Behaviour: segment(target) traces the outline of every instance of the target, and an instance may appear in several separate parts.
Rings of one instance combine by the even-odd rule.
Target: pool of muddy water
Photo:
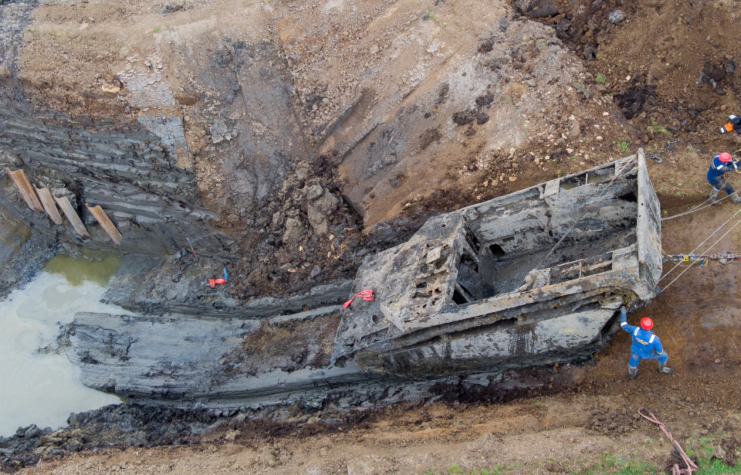
[[[121,264],[120,258],[111,254],[86,252],[79,257],[57,256],[50,260],[43,271],[28,285],[11,293],[6,300],[0,302],[0,436],[11,436],[19,427],[34,424],[41,428],[50,427],[54,429],[64,426],[70,413],[94,409],[106,405],[120,402],[119,398],[84,387],[80,382],[79,370],[68,357],[63,347],[54,352],[44,353],[38,349],[55,344],[61,325],[71,322],[78,311],[128,313],[120,307],[100,303],[108,281]]]

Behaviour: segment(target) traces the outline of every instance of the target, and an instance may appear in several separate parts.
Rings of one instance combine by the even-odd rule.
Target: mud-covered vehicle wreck
[[[614,311],[623,303],[641,307],[652,300],[661,271],[660,216],[659,203],[648,176],[642,150],[640,154],[431,219],[406,243],[365,259],[354,284],[354,292],[372,288],[377,298],[371,302],[359,300],[345,312],[335,338],[335,364],[352,357],[367,371],[415,375],[443,374],[452,372],[493,371],[566,360],[593,352],[606,344],[605,338],[614,330]]]
[[[366,258],[355,279],[351,295],[370,288],[376,296],[372,301],[357,299],[344,310],[334,305],[290,315],[253,311],[222,316],[185,314],[154,316],[79,314],[68,331],[74,357],[82,369],[82,381],[86,385],[130,398],[183,404],[194,401],[220,407],[285,403],[299,400],[319,405],[326,397],[338,397],[348,406],[370,400],[399,400],[422,395],[434,382],[465,375],[490,375],[513,368],[583,360],[609,343],[609,337],[616,328],[616,309],[623,303],[634,308],[651,302],[661,273],[660,205],[648,176],[642,150],[636,155],[453,212],[433,217],[406,243]]]

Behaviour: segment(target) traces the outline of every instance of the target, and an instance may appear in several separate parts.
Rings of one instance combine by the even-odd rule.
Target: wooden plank
[[[86,203],[87,207],[109,236],[116,246],[120,245],[122,240],[122,236],[113,223],[103,210],[99,205],[92,207]]]
[[[58,211],[51,194],[47,188],[36,188],[36,192],[46,212],[52,221],[57,225],[62,225],[64,222],[61,216]]]
[[[8,168],[5,169],[11,177],[24,200],[30,209],[40,211],[44,211],[44,210],[23,169],[12,171]]]
[[[54,197],[57,203],[63,211],[75,230],[81,237],[86,238],[84,237],[90,238],[91,237],[87,230],[72,206],[67,197],[58,198]]]

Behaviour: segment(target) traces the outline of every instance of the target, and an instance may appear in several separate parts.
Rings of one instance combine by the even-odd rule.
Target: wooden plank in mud
[[[68,219],[79,236],[84,237],[90,238],[91,237],[84,225],[72,206],[67,197],[63,197],[59,198],[55,197],[57,203],[63,211],[65,215]]]
[[[51,194],[47,188],[36,188],[36,192],[47,214],[52,221],[57,225],[62,225],[64,221],[58,211]]]
[[[7,167],[6,170],[14,182],[24,200],[30,209],[40,211],[44,211],[44,210],[23,169],[12,171]]]
[[[116,246],[120,245],[122,240],[122,236],[110,219],[99,205],[92,207],[86,203],[87,207],[109,236]]]

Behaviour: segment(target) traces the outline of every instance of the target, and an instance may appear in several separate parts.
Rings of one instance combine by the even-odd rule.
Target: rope
[[[354,295],[353,295],[351,299],[344,303],[343,309],[347,309],[351,305],[355,298],[361,298],[365,301],[374,301],[374,295],[373,290],[369,289],[361,291]]]
[[[680,214],[665,218],[662,218],[661,221],[671,220],[672,219],[681,217],[699,211],[706,209],[714,205],[715,204],[708,204],[710,205],[702,206],[712,200],[710,198],[704,202],[685,212]],[[727,195],[716,202],[720,202],[730,197],[732,195]]]
[[[669,429],[654,416],[648,409],[641,407],[638,411],[639,415],[650,422],[658,425],[661,430],[666,436],[674,447],[678,455],[686,466],[686,469],[680,469],[678,464],[674,463],[672,470],[672,475],[692,475],[693,471],[699,470],[698,466],[691,460],[689,458],[684,451],[681,446],[673,437]],[[649,414],[645,414],[641,411],[645,411]]]
[[[711,234],[694,249],[688,254],[693,254],[709,239],[718,232],[736,216],[741,210],[740,210],[735,213],[725,222]],[[661,277],[657,283],[658,284],[660,282],[675,270],[679,265],[678,264],[668,272]]]
[[[561,238],[535,268],[536,270],[540,268],[554,252],[557,247],[561,244],[574,228],[587,213],[587,209],[582,206],[583,212],[569,228]],[[634,155],[629,161],[628,159],[623,166],[607,184],[601,193],[594,200],[598,199],[608,191],[610,186],[636,158]],[[591,195],[584,198],[590,198],[596,194],[596,192]]]
[[[735,224],[723,235],[704,252],[706,252],[712,249],[716,245],[727,235],[735,228],[740,224],[741,224],[741,220],[740,220]],[[692,261],[688,267],[678,276],[666,286],[661,290],[663,291],[670,287],[677,280],[693,266],[697,261]],[[741,210],[737,211],[732,218],[741,213]],[[717,230],[713,234],[717,233],[725,224]]]

